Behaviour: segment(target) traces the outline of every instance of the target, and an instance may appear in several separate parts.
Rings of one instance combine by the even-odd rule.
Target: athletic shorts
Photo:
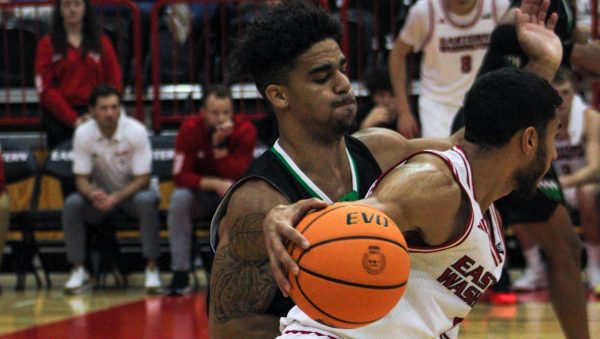
[[[564,199],[557,176],[552,167],[549,172],[545,175],[539,184],[532,198],[526,199],[511,194],[495,202],[495,204],[503,218],[504,227],[514,224],[542,222],[547,221],[559,204],[564,204]]]
[[[450,136],[450,132],[453,120],[460,107],[446,104],[442,104],[420,95],[419,100],[419,118],[421,125],[421,136],[425,138],[446,138]]]

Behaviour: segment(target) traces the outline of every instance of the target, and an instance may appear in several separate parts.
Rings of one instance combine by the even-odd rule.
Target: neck
[[[278,116],[280,124],[280,131],[279,143],[283,149],[307,176],[313,180],[324,192],[333,199],[337,198],[336,194],[341,192],[346,193],[351,187],[351,176],[344,136],[331,133],[318,133],[319,129],[312,126],[307,128],[303,127],[301,123],[284,119],[280,119],[281,115]],[[335,182],[339,183],[335,185],[329,183]]]
[[[509,194],[514,189],[514,178],[513,180],[514,167],[513,163],[504,151],[500,149],[492,151],[485,150],[474,144],[464,141],[461,145],[470,163],[473,177],[475,195],[476,199],[480,206],[482,211],[487,210],[492,203],[500,198]]]
[[[471,12],[475,7],[477,3],[477,0],[464,1],[462,0],[445,0],[449,11],[458,15],[465,15]]]
[[[339,165],[347,161],[345,139],[341,136],[335,139],[321,140],[305,135],[297,136],[291,133],[285,133],[280,129],[279,144],[301,169],[305,170],[309,170],[313,167],[324,168],[339,168]]]
[[[108,139],[112,139],[117,129],[117,125],[113,128],[103,128],[99,126],[100,131],[103,136]]]
[[[65,23],[64,25],[67,36],[81,36],[82,34],[83,23],[73,24],[69,24]]]

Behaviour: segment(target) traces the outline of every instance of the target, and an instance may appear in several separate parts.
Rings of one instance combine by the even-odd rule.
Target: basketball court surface
[[[145,338],[149,339],[168,338],[191,338],[208,339],[208,322],[206,312],[206,292],[202,290],[195,294],[183,297],[146,296],[141,288],[143,277],[139,274],[129,276],[129,289],[118,289],[110,286],[105,289],[75,296],[66,296],[62,291],[62,285],[67,278],[66,274],[53,274],[52,278],[55,286],[49,290],[37,290],[31,285],[23,292],[16,292],[13,287],[15,283],[13,274],[2,274],[0,282],[3,286],[3,293],[0,297],[0,339],[61,338],[85,339],[98,338],[122,339]],[[548,301],[547,292],[519,294],[519,304],[511,306],[494,306],[480,301],[462,324],[460,338],[517,338],[536,339],[563,338],[559,325]],[[594,339],[600,339],[600,301],[590,296],[588,304],[590,330]],[[163,283],[168,282],[169,274],[163,274]]]

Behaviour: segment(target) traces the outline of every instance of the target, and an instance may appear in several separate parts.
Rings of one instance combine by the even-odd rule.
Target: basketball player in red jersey
[[[333,337],[378,338],[457,338],[460,323],[468,314],[479,297],[500,278],[506,253],[498,214],[492,203],[513,191],[526,195],[532,193],[557,154],[554,142],[560,124],[554,110],[561,102],[560,97],[547,81],[528,72],[507,68],[492,72],[477,80],[465,98],[465,139],[449,151],[425,151],[417,153],[386,172],[375,182],[366,198],[357,202],[377,208],[391,217],[406,236],[411,261],[410,276],[405,293],[393,310],[383,318],[366,326],[352,329],[342,329],[331,327],[310,318],[296,305],[281,321],[282,338],[311,338],[322,334]]]
[[[352,137],[344,135],[347,128],[352,124],[356,109],[348,79],[344,73],[346,61],[336,42],[339,26],[323,19],[324,12],[311,10],[299,1],[292,5],[287,2],[262,16],[262,20],[247,30],[245,44],[237,60],[245,71],[253,74],[259,90],[274,108],[278,118],[280,137],[277,147],[267,153],[252,166],[248,177],[236,184],[225,198],[211,225],[211,243],[216,250],[211,280],[209,332],[212,338],[226,337],[262,338],[277,335],[278,320],[294,305],[277,295],[277,286],[270,271],[261,226],[265,214],[275,206],[316,196],[325,197],[331,201],[361,199],[380,171],[394,164],[400,156],[407,156],[425,148],[448,149],[448,143],[419,140],[409,141],[390,131],[374,130],[362,132]],[[535,57],[549,55],[541,45],[534,43],[530,68],[543,75],[547,65],[544,59]],[[350,157],[355,158],[360,184],[355,183]],[[297,180],[293,174],[301,174],[310,180]]]
[[[278,236],[274,233],[275,228],[279,229],[279,232],[299,244],[301,243],[301,238],[289,225],[289,220],[297,220],[304,210],[319,206],[319,204],[312,201],[304,201],[287,208],[287,215],[284,207],[278,208],[280,214],[272,212],[267,218],[268,222],[265,222],[267,237],[267,244],[271,252],[276,254],[279,258],[272,255],[271,259],[274,264],[272,266],[275,276],[280,282],[285,281],[279,285],[284,286],[284,291],[286,287],[285,279],[278,267],[277,263],[282,257],[284,262],[287,255],[283,246],[278,245]],[[289,261],[285,264],[293,270],[298,269],[293,262]],[[588,337],[587,330],[583,329],[578,333],[582,333],[581,337]],[[535,184],[537,178],[535,178],[529,181]],[[404,192],[401,190],[394,190],[398,192]],[[292,317],[291,323],[295,322]],[[547,80],[552,77],[546,77]],[[273,250],[274,246],[278,246]]]

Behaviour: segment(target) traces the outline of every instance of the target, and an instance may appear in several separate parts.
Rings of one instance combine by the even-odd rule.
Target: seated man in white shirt
[[[156,292],[161,286],[156,260],[159,255],[159,236],[160,224],[157,207],[159,198],[158,187],[150,187],[151,175],[152,153],[146,129],[140,122],[121,113],[121,104],[118,90],[106,85],[100,85],[91,94],[89,100],[89,111],[91,118],[76,129],[73,143],[74,155],[73,169],[76,179],[77,192],[69,195],[64,205],[62,218],[68,262],[74,266],[71,275],[65,286],[65,293],[77,293],[89,288],[90,283],[89,275],[83,266],[85,259],[85,224],[98,225],[102,228],[102,222],[109,212],[120,212],[137,218],[140,222],[143,254],[147,261],[145,280],[145,287],[148,293]]]

